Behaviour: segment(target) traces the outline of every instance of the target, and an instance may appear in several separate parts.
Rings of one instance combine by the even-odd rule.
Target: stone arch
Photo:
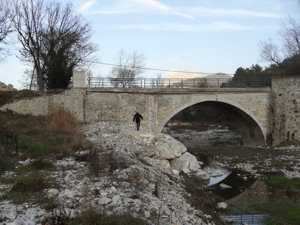
[[[233,118],[236,122],[239,131],[242,137],[244,144],[264,146],[266,145],[265,138],[265,132],[264,127],[258,117],[253,114],[252,112],[238,104],[234,104],[222,101],[206,100],[202,100],[204,101],[189,102],[180,106],[173,110],[164,118],[160,121],[158,121],[158,126],[156,131],[161,132],[166,123],[175,115],[179,112],[186,108],[195,104],[214,105],[212,106],[218,107],[228,112]]]

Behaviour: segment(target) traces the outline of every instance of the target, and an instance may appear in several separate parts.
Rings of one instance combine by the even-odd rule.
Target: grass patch
[[[59,207],[59,203],[57,198],[51,197],[53,198],[44,199],[43,204],[43,205],[45,209],[45,210],[49,211],[53,211],[55,209]]]
[[[82,212],[80,216],[76,219],[72,221],[70,221],[69,225],[146,225],[147,223],[143,220],[139,218],[137,218],[127,214],[106,216],[106,215],[102,213],[98,213],[94,210],[93,209],[89,209],[87,210]]]
[[[14,163],[11,158],[4,156],[0,154],[0,175],[4,173],[6,171],[15,169],[14,168]]]
[[[8,193],[2,196],[0,200],[12,200],[14,203],[19,204],[23,203],[41,194],[44,189],[48,188],[52,185],[51,184],[42,174],[38,173],[33,173],[27,176],[20,176],[13,178],[2,180],[0,181],[7,184],[11,183],[12,187]]]
[[[282,176],[283,177],[279,176],[281,177],[276,177],[270,178],[266,180],[265,179],[265,183],[269,186],[273,188],[281,189],[290,188],[300,188],[300,178],[296,178],[290,179],[287,178]]]
[[[52,162],[42,159],[38,159],[27,165],[21,167],[17,170],[24,171],[31,171],[46,170],[50,170],[54,168],[54,164]]]
[[[58,109],[53,109],[51,114],[47,116],[34,116],[17,114],[10,111],[6,112],[0,112],[0,119],[3,119],[4,128],[17,131],[19,138],[19,151],[31,158],[39,158],[47,156],[51,156],[58,154],[68,155],[75,151],[86,149],[89,145],[82,134],[76,130],[79,123],[75,117],[68,111],[60,108]],[[13,144],[9,145],[2,146],[7,149],[14,150]]]
[[[266,220],[265,224],[268,225],[296,225],[300,224],[300,213],[299,215],[300,210],[300,206],[295,204],[280,202],[268,202],[270,203],[265,203],[253,204],[253,208],[261,212],[268,213],[271,217],[272,218]]]

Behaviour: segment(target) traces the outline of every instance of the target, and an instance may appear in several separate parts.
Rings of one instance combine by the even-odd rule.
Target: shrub
[[[44,179],[44,176],[38,173],[34,173],[26,177],[17,177],[10,191],[12,194],[12,192],[25,193],[32,193],[39,192],[43,190],[49,186],[48,182]]]
[[[146,225],[146,222],[141,219],[133,217],[133,216],[127,214],[119,215],[114,215],[108,216],[103,213],[98,213],[94,210],[93,209],[89,209],[87,210],[82,212],[80,216],[76,219],[70,221],[69,225]]]
[[[76,126],[78,125],[78,121],[77,119],[71,112],[60,107],[56,109],[54,108],[49,116],[45,118],[45,122],[44,122],[47,128],[48,132],[58,134],[56,133],[63,134],[71,134],[75,132],[76,134]]]

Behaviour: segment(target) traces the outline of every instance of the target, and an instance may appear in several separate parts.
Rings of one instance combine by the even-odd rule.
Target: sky
[[[77,13],[81,13],[86,20],[90,21],[94,30],[94,34],[91,41],[99,45],[97,56],[102,64],[93,64],[92,71],[94,76],[108,77],[112,67],[104,64],[115,64],[118,52],[122,49],[129,54],[136,52],[145,56],[146,68],[151,68],[157,70],[147,70],[140,76],[153,78],[160,74],[164,77],[169,73],[165,71],[186,71],[212,74],[220,72],[232,75],[238,67],[249,68],[252,64],[269,65],[260,60],[258,43],[272,38],[274,42],[281,44],[278,32],[281,27],[282,21],[286,20],[288,16],[299,19],[300,5],[297,0],[193,0],[74,0],[72,3]],[[27,67],[15,56],[18,55],[17,46],[13,46],[10,56],[6,57],[5,61],[0,63],[0,81],[12,85],[18,89],[23,89],[20,81]],[[62,0],[63,4],[69,1]]]

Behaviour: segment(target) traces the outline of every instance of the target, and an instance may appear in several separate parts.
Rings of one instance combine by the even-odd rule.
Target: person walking
[[[142,115],[137,112],[136,113],[133,118],[133,123],[135,121],[137,126],[137,130],[139,130],[141,118],[143,121],[143,119]]]

